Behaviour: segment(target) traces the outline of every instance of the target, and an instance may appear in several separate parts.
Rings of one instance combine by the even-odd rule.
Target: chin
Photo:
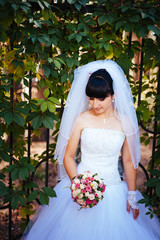
[[[96,114],[101,114],[105,112],[101,109],[94,109],[94,110]]]

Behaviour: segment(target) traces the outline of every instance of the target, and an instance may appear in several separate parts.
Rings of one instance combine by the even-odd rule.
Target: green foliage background
[[[159,120],[160,122],[160,96],[157,92],[158,72],[160,64],[160,8],[157,1],[122,1],[116,0],[84,1],[70,0],[56,3],[51,5],[49,1],[35,0],[28,0],[24,1],[18,0],[0,0],[0,38],[1,42],[0,69],[1,76],[0,85],[0,160],[7,162],[6,167],[3,168],[0,175],[0,193],[5,204],[10,203],[13,209],[20,208],[23,217],[32,214],[32,201],[38,197],[42,204],[48,204],[48,196],[52,197],[56,196],[55,192],[49,187],[43,187],[41,190],[36,183],[31,182],[31,174],[35,171],[35,167],[40,160],[44,158],[45,152],[40,156],[36,160],[27,155],[26,140],[28,139],[23,136],[26,129],[31,128],[31,132],[39,136],[41,128],[46,128],[53,129],[55,121],[55,130],[53,134],[56,140],[61,115],[57,108],[61,108],[65,100],[73,79],[73,75],[74,69],[93,60],[104,59],[113,59],[119,63],[128,77],[133,94],[138,118],[147,128],[153,129],[155,118],[157,121],[157,131],[160,131]],[[138,107],[138,90],[139,84],[133,77],[133,73],[139,72],[140,64],[134,61],[136,54],[143,54],[144,59],[143,66],[143,79],[141,92],[142,98],[141,104]],[[32,97],[26,91],[29,87],[33,79],[36,79],[39,90],[43,90],[43,98],[37,99]],[[158,168],[160,161],[160,135],[157,133],[156,150],[154,157],[155,165],[153,167]],[[158,179],[156,183],[149,183],[154,189],[155,198],[159,201],[160,189],[160,182],[158,172],[152,177]],[[145,133],[141,136],[141,140],[147,145],[154,136]],[[8,143],[3,139],[5,135],[14,137],[14,143],[12,149]],[[14,184],[9,188],[7,180],[8,172]],[[51,144],[49,152],[51,156],[54,152],[55,144]],[[131,46],[129,46],[129,33],[134,33],[134,38],[132,38]],[[19,84],[22,84],[21,94],[18,89]]]

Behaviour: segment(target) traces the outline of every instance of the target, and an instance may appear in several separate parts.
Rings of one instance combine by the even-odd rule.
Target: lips
[[[100,108],[94,108],[95,111],[100,111],[102,109]]]

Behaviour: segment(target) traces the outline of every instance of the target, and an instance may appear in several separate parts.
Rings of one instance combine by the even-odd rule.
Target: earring
[[[115,99],[112,99],[112,103],[116,102],[115,101]]]

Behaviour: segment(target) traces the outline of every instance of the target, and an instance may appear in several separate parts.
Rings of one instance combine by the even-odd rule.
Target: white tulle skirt
[[[81,207],[71,200],[71,196],[70,189],[65,187],[71,186],[69,178],[65,178],[54,188],[57,194],[57,198],[51,198],[48,206],[43,206],[41,210],[38,218],[29,232],[23,239],[32,240],[104,240],[160,240],[160,223],[157,217],[154,216],[152,220],[151,218],[145,214],[147,210],[142,204],[139,205],[140,211],[138,219],[134,220],[133,217],[132,212],[128,213],[126,209],[127,194],[128,194],[127,184],[123,181],[119,184],[106,187],[104,199],[92,208],[78,210]],[[138,191],[138,200],[142,198],[142,196]]]

